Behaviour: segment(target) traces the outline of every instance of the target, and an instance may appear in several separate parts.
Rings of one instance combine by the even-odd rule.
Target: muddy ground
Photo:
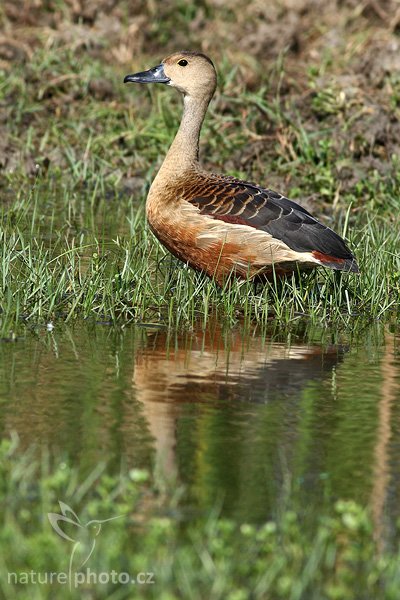
[[[333,203],[336,189],[342,195],[348,193],[361,205],[364,193],[371,200],[383,179],[387,189],[397,190],[400,149],[400,2],[395,0],[347,0],[332,2],[321,0],[230,1],[212,0],[193,3],[183,1],[51,0],[4,0],[0,8],[0,75],[3,91],[0,108],[0,169],[8,177],[17,170],[32,177],[38,165],[66,168],[65,158],[56,141],[48,142],[44,153],[38,130],[45,128],[46,119],[63,118],[76,119],[86,95],[105,107],[126,109],[110,73],[120,74],[151,66],[169,53],[178,49],[199,49],[212,56],[221,71],[236,67],[233,83],[221,81],[225,95],[257,94],[263,85],[265,102],[279,102],[283,113],[272,119],[258,104],[239,107],[220,98],[218,108],[227,113],[241,111],[244,124],[250,112],[257,112],[252,131],[243,131],[244,143],[234,144],[230,159],[221,162],[210,150],[204,157],[210,167],[239,171],[253,178],[264,177],[269,170],[271,184],[302,185],[307,177],[318,177],[318,162],[329,164],[330,178],[334,180],[326,194]],[[135,156],[120,166],[128,183],[145,175],[146,161]],[[80,61],[99,64],[97,77],[91,77],[83,91],[77,83]],[[317,164],[311,171],[303,164],[307,159],[301,144],[300,129],[320,146],[310,160]],[[78,65],[75,73],[68,72],[68,66],[49,58],[55,53]],[[310,198],[316,192],[324,194],[322,185],[307,187]],[[35,129],[28,144],[26,139],[28,127]],[[110,159],[113,169],[119,168],[118,158]],[[21,96],[24,92],[28,98],[21,109]],[[324,142],[329,147],[328,158],[323,150]],[[29,107],[29,97],[35,106]]]

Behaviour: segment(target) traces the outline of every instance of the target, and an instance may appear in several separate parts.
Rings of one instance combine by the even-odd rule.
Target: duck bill
[[[171,80],[165,74],[164,70],[164,66],[165,65],[161,64],[146,71],[128,75],[124,79],[124,83],[139,83],[143,84],[152,83],[161,83],[168,84]]]

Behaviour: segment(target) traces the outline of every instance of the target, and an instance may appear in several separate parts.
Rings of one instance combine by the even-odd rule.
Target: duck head
[[[181,51],[164,58],[160,64],[146,71],[128,75],[124,79],[124,83],[163,83],[176,88],[185,96],[196,97],[212,96],[215,90],[217,81],[216,71],[212,62],[207,56],[201,53],[185,51]]]

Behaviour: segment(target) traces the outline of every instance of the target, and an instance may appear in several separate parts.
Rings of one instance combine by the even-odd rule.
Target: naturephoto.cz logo
[[[68,572],[37,572],[32,570],[25,572],[8,572],[8,583],[21,584],[69,584],[70,589],[83,584],[137,584],[142,585],[155,583],[153,572],[141,572],[134,575],[124,572],[118,572],[114,570],[107,572],[96,572],[87,567],[83,571],[83,567],[87,564],[95,549],[97,540],[104,524],[125,516],[120,515],[101,520],[93,519],[84,524],[70,506],[59,500],[61,513],[46,513],[53,529],[59,536],[73,544],[69,560]]]

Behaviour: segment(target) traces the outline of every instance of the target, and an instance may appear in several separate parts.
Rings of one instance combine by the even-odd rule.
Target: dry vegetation
[[[178,48],[197,48],[211,54],[220,68],[222,85],[214,110],[226,117],[214,126],[221,128],[230,152],[218,157],[217,147],[206,139],[204,156],[211,167],[240,172],[276,187],[294,188],[295,195],[314,199],[321,196],[331,203],[347,193],[351,194],[360,206],[385,204],[384,193],[393,190],[397,181],[400,137],[400,3],[394,0],[372,1],[277,0],[270,2],[234,0],[228,4],[217,0],[192,4],[182,0],[175,2],[92,0],[6,0],[0,9],[0,66],[4,74],[0,137],[0,164],[6,174],[21,169],[28,175],[37,174],[37,166],[69,169],[69,160],[57,136],[43,137],[51,122],[56,128],[66,121],[81,123],[80,135],[68,140],[77,155],[84,151],[89,131],[99,135],[107,133],[106,113],[118,114],[113,148],[104,149],[105,173],[118,172],[126,184],[135,187],[134,177],[144,178],[156,152],[149,156],[140,155],[140,143],[130,145],[126,124],[120,124],[124,111],[137,110],[145,94],[122,91],[121,76],[128,71],[152,65],[163,56]],[[94,123],[86,109],[95,103],[97,116]],[[86,133],[82,115],[88,115]]]
[[[175,268],[144,227],[143,206],[148,186],[173,137],[180,115],[180,97],[165,88],[136,88],[122,84],[125,73],[153,66],[165,55],[179,48],[199,49],[209,54],[219,67],[219,88],[204,125],[201,154],[207,168],[264,183],[307,205],[341,232],[347,233],[361,266],[361,278],[348,277],[337,287],[332,274],[319,272],[319,288],[314,280],[300,288],[288,286],[282,291],[257,297],[242,294],[242,309],[248,314],[248,297],[254,313],[267,315],[271,303],[291,319],[295,313],[318,314],[323,321],[335,312],[379,317],[399,305],[400,269],[398,218],[400,169],[400,5],[399,1],[329,2],[322,0],[231,1],[175,2],[91,0],[5,0],[0,6],[0,188],[3,210],[0,294],[1,332],[14,331],[21,318],[27,321],[105,314],[113,320],[124,314],[135,320],[153,319],[171,322],[184,305],[188,307],[184,322],[220,303],[220,296],[194,275]],[[231,318],[238,303],[236,290],[222,311]]]

